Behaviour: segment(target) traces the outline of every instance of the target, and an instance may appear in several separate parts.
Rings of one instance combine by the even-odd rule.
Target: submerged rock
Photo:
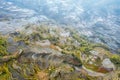
[[[20,32],[16,31],[14,32],[9,34],[9,35],[14,37],[20,35]]]

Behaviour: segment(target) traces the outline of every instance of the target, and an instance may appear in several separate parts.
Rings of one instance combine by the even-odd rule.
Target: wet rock
[[[13,79],[21,80],[25,80],[26,79],[17,72],[18,71],[13,71],[12,73],[11,71]]]
[[[18,41],[17,42],[18,46],[21,47],[27,47],[24,41],[22,40]]]
[[[107,58],[103,60],[102,65],[103,67],[109,71],[115,70],[115,66],[114,65],[110,60],[111,59]]]
[[[20,56],[19,61],[19,62],[24,63],[28,62],[26,63],[30,62],[33,63],[31,62],[35,62],[34,61],[31,56],[36,53],[34,52],[30,52],[32,51],[28,52],[30,51],[25,52],[27,51],[23,52],[24,53]]]
[[[9,53],[13,53],[17,51],[18,49],[18,47],[16,46],[8,46],[7,50]]]
[[[6,62],[11,60],[12,59],[16,59],[17,58],[22,54],[23,50],[20,49],[20,50],[15,53],[11,55],[1,57],[0,59],[0,63]]]
[[[44,40],[42,41],[37,41],[36,44],[37,45],[44,47],[50,46],[51,44],[52,43],[48,40]]]
[[[98,72],[88,69],[84,66],[81,67],[86,71],[88,75],[92,76],[96,76],[96,77],[100,76],[104,76],[106,74]]]
[[[44,52],[42,53],[36,53],[31,56],[33,60],[37,60],[39,58],[44,58],[52,53],[48,53]]]
[[[10,36],[7,40],[8,43],[7,50],[9,53],[13,53],[17,51],[18,49],[18,43],[14,41],[15,40],[11,37]]]
[[[13,37],[20,35],[20,32],[16,31],[17,32],[14,32],[10,34],[9,35]]]
[[[80,60],[78,60],[75,56],[69,55],[64,56],[64,59],[65,57],[64,62],[75,66],[81,66],[81,64]]]
[[[37,61],[37,65],[38,64],[40,69],[47,69],[49,66],[49,62],[45,61]]]
[[[7,40],[8,44],[14,44],[15,43],[12,37],[9,37]]]
[[[18,70],[16,70],[11,67],[9,67],[9,71],[11,72],[12,80],[16,79],[14,80],[18,79],[16,80],[25,80],[23,76],[20,76],[22,75],[18,72],[16,71]]]

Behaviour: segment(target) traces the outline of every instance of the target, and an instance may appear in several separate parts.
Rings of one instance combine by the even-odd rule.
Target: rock
[[[64,58],[64,62],[75,66],[81,66],[81,64],[80,60],[78,60],[75,56],[69,55],[64,55],[65,57]]]
[[[17,64],[13,63],[12,67],[17,70],[17,69],[21,69]]]
[[[14,37],[20,35],[20,32],[17,31],[12,33],[9,35]]]
[[[58,46],[56,46],[56,49],[61,52],[63,50]]]
[[[97,56],[100,54],[96,51],[90,51],[91,54]]]
[[[41,57],[41,58],[45,58],[43,57],[50,55],[52,53],[36,53],[32,55],[32,59],[36,60],[37,59]]]
[[[22,54],[23,50],[21,49],[20,49],[18,54],[20,54],[18,55]]]
[[[17,51],[17,49],[18,51],[17,46],[12,45],[7,47],[7,51],[10,53],[13,53]]]
[[[7,50],[9,53],[13,53],[17,51],[18,49],[18,43],[14,41],[15,40],[11,37],[10,36],[7,40],[8,46],[7,45]]]
[[[69,37],[70,36],[70,32],[60,32],[60,36],[63,37]]]
[[[21,48],[20,50],[15,53],[14,53],[11,55],[4,56],[0,58],[0,63],[9,61],[9,60],[18,58],[22,53],[23,51]]]
[[[12,75],[12,79],[23,80],[25,80],[23,76],[22,76],[15,70],[11,70],[12,72],[11,71]]]
[[[36,44],[37,45],[44,47],[52,45],[50,44],[52,43],[48,40],[44,40],[42,41],[37,41]]]
[[[18,46],[21,47],[26,47],[26,45],[24,41],[22,40],[18,41],[17,42]]]
[[[102,65],[103,67],[109,70],[109,69],[112,70],[110,69],[115,70],[115,66],[114,65],[110,60],[111,59],[107,58],[103,60]]]
[[[7,40],[8,44],[14,44],[15,43],[12,37],[9,37]]]
[[[104,76],[105,74],[98,72],[96,72],[86,68],[87,67],[83,66],[81,67],[86,71],[88,75],[96,77],[100,76]]]
[[[62,65],[58,67],[60,68],[56,68],[55,71],[52,72],[50,76],[52,78],[58,77],[58,76],[70,73],[75,70],[72,68],[73,67],[67,64],[60,64]]]
[[[41,80],[49,80],[48,73],[43,72],[43,71],[39,72],[37,74],[38,79]]]

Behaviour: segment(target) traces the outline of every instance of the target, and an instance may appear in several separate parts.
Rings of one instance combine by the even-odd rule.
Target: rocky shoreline
[[[71,28],[66,27],[62,28],[55,27],[51,26],[41,25],[32,25],[23,29],[10,34],[3,37],[2,38],[6,37],[5,41],[0,40],[1,47],[3,47],[5,43],[5,49],[6,49],[3,53],[6,51],[7,53],[0,57],[0,63],[2,63],[0,67],[1,76],[0,77],[2,79],[10,79],[14,78],[20,80],[30,79],[47,80],[55,80],[53,79],[60,80],[75,80],[80,79],[87,80],[96,80],[100,78],[102,78],[99,80],[103,80],[106,76],[106,74],[109,75],[109,73],[118,71],[118,67],[110,61],[112,60],[110,59],[114,56],[120,57],[118,55],[114,54],[107,50],[109,49],[104,48],[105,46],[92,43],[91,43],[85,39],[85,38],[80,35],[78,35],[76,31]],[[106,65],[112,65],[108,67]],[[113,69],[115,65],[116,69]],[[4,67],[4,69],[1,68]]]

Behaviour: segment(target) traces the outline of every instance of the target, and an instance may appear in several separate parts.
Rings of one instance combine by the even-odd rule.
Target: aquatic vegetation
[[[9,80],[13,77],[12,76],[9,70],[8,66],[9,65],[5,63],[1,65],[0,66],[0,79],[3,80]]]
[[[111,56],[110,60],[115,64],[117,68],[120,68],[120,55],[113,54],[115,55]]]
[[[7,48],[7,44],[6,39],[7,38],[0,36],[0,56],[8,55]]]

